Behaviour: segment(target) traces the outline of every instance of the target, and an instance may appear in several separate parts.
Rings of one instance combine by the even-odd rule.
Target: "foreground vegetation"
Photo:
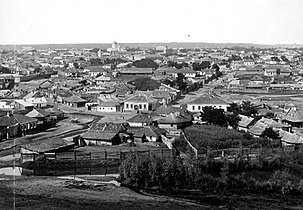
[[[218,194],[252,195],[277,196],[288,196],[296,198],[302,197],[303,189],[302,181],[303,175],[303,158],[302,149],[292,154],[274,158],[270,160],[266,159],[262,156],[255,161],[247,161],[240,156],[232,162],[226,160],[220,161],[215,161],[211,159],[204,161],[200,161],[188,159],[183,159],[175,155],[168,159],[162,159],[156,156],[146,155],[139,156],[134,154],[130,154],[120,167],[121,184],[137,189],[166,191],[169,195],[171,191],[180,192],[183,190],[195,190],[201,193]]]

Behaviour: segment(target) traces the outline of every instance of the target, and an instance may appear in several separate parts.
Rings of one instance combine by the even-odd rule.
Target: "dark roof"
[[[69,97],[73,95],[71,91],[70,90],[66,90],[61,89],[57,90],[56,89],[56,93],[58,96],[65,97]]]
[[[144,127],[143,127],[139,129],[138,129],[134,132],[134,136],[137,137],[141,137],[145,135],[146,136],[159,137],[162,133],[162,135],[167,133],[167,131],[158,127],[154,126],[146,126]]]
[[[0,118],[0,126],[10,126],[18,124],[23,124],[28,123],[37,122],[37,119],[29,117],[19,114],[13,114],[8,116],[6,115]]]
[[[77,103],[86,102],[86,100],[85,100],[80,97],[76,95],[73,95],[69,97],[64,99],[66,102]]]
[[[154,121],[152,117],[149,113],[139,112],[139,113],[126,121],[131,122],[135,122],[146,123],[150,123]]]
[[[55,150],[60,149],[74,145],[74,143],[72,142],[70,142],[58,137],[53,137],[51,138],[41,139],[29,144],[23,145],[21,147],[32,151],[34,152],[43,153]]]
[[[83,134],[82,135],[83,138],[85,139],[96,140],[100,140],[111,141],[118,133],[123,132],[126,130],[126,129],[123,124],[104,123],[95,123],[90,129],[90,130]]]

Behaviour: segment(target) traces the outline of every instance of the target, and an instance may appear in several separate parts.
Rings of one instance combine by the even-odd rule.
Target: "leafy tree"
[[[0,66],[0,73],[5,73],[3,74],[10,73],[11,73],[10,69],[6,67]]]
[[[252,116],[258,113],[257,109],[252,105],[250,101],[244,101],[241,105],[241,114],[248,116]]]
[[[238,127],[238,123],[240,120],[240,118],[237,114],[233,113],[231,114],[227,114],[226,117],[229,127],[230,126],[235,129]]]
[[[182,73],[178,73],[176,80],[176,85],[179,90],[183,92],[185,92],[186,89],[188,85],[186,85],[188,84],[184,82],[185,77]]]
[[[103,65],[103,63],[100,58],[93,58],[91,59],[90,60],[91,66],[99,66]]]
[[[188,67],[188,64],[184,62],[180,63],[179,63],[172,61],[168,61],[167,65],[169,66],[167,67],[175,67],[176,69],[180,69],[186,67]]]
[[[228,111],[233,112],[233,113],[238,115],[241,111],[241,109],[240,105],[234,102],[232,103],[231,103],[228,109]]]
[[[289,61],[284,54],[283,56],[282,54],[281,59],[281,60],[285,62],[289,62]]]
[[[278,57],[274,56],[272,57],[271,58],[272,61],[280,62],[280,59]]]
[[[218,71],[220,70],[220,66],[219,68],[218,64],[213,64],[212,67],[214,70],[215,68],[217,72]]]
[[[174,81],[171,81],[170,79],[166,79],[162,81],[162,83],[168,85],[172,87],[175,85]]]
[[[227,118],[224,113],[224,110],[222,109],[216,109],[212,107],[208,106],[204,107],[203,108],[201,114],[202,120],[207,122],[208,124],[213,125],[217,125],[227,127],[228,123]]]
[[[211,63],[208,61],[203,61],[200,63],[193,63],[192,66],[193,70],[197,70],[195,71],[199,70],[209,68],[211,67]]]
[[[269,128],[267,128],[262,132],[261,137],[272,139],[275,140],[273,139],[278,139],[279,137],[279,136],[278,132],[274,131],[270,126]]]
[[[74,69],[79,69],[79,64],[75,62],[74,61],[73,66],[76,68]]]
[[[143,59],[141,60],[140,60],[133,62],[133,66],[137,67],[138,68],[151,68],[156,69],[160,66],[152,60],[150,59]]]

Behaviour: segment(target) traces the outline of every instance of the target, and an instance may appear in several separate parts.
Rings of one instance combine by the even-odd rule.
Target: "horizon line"
[[[154,41],[152,42],[117,42],[120,44],[158,44],[156,43],[163,44],[181,43],[196,44],[226,44],[245,45],[303,45],[302,43],[275,43],[271,44],[267,43],[256,43],[250,42],[252,43],[246,42],[202,42],[196,41],[198,42],[180,41],[165,42],[161,41]],[[111,45],[114,41],[112,42],[101,42],[99,43],[95,42],[91,42],[67,43],[38,43],[32,44],[34,43],[26,44],[19,44],[21,43],[16,44],[8,43],[10,44],[4,43],[6,44],[0,44],[0,46],[13,46],[32,45],[66,45],[71,44],[69,45],[82,44],[107,44]]]

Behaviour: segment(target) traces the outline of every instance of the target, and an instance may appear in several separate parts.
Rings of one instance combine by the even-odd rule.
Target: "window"
[[[171,124],[171,127],[173,127],[173,124]]]
[[[192,110],[195,110],[195,106],[192,106]]]
[[[201,110],[201,106],[198,106],[198,110]]]
[[[128,109],[129,108],[129,104],[126,104],[126,108]]]
[[[146,104],[143,105],[144,109],[146,109]]]
[[[139,104],[139,109],[142,109],[142,104]]]
[[[130,108],[132,109],[133,108],[133,104],[130,104]]]

